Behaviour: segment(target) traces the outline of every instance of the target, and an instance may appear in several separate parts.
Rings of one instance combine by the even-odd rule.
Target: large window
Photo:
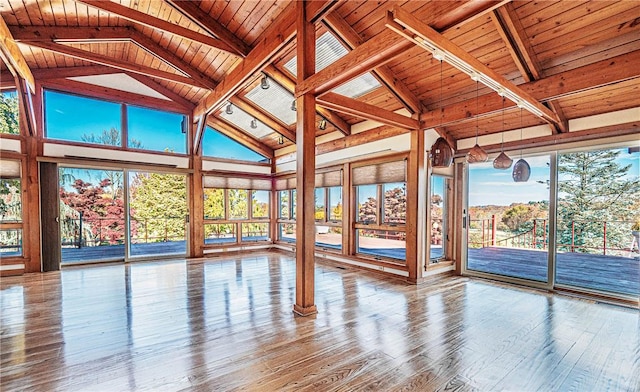
[[[356,206],[355,228],[356,250],[358,254],[372,256],[377,259],[383,258],[406,261],[406,231],[405,227],[406,219],[406,160],[383,162],[354,167],[352,175],[355,194]]]
[[[0,163],[0,236],[0,257],[16,257],[22,255],[22,215],[21,166],[20,161],[3,159]]]
[[[450,226],[448,221],[449,191],[448,183],[451,179],[438,175],[431,175],[431,191],[429,203],[430,207],[430,259],[431,263],[436,263],[441,260],[447,259],[447,241],[449,237],[449,232]]]
[[[185,125],[186,119],[184,115],[170,112],[140,107],[70,94],[47,90],[44,93],[45,136],[50,139],[93,144],[171,153],[186,153],[187,138]],[[123,121],[123,113],[126,113],[127,121]],[[123,134],[128,135],[127,140],[123,140]]]
[[[15,90],[5,90],[0,92],[0,134],[20,134],[19,123],[19,106],[17,94]]]
[[[271,239],[269,222],[270,214],[270,191],[271,183],[270,179],[236,179],[206,176],[204,180],[205,187],[204,191],[205,245],[215,246],[233,243],[267,241]],[[227,185],[246,186],[261,188],[256,190],[233,188],[226,188]]]
[[[226,159],[230,159],[253,162],[260,162],[269,163],[269,159],[248,148],[214,129],[207,126],[205,129],[202,142],[202,151],[204,157],[208,157]]]
[[[315,245],[325,250],[342,250],[342,186],[336,186],[334,187],[324,187],[315,189],[315,203],[316,207],[315,212],[316,230]]]

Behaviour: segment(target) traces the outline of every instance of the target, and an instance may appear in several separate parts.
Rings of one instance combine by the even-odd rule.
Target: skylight
[[[272,80],[270,80],[269,89],[262,89],[259,84],[246,94],[245,97],[280,120],[283,124],[291,125],[296,122],[296,113],[291,110],[292,103],[295,98],[290,92]]]
[[[275,132],[274,130],[236,106],[232,105],[232,114],[227,114],[226,109],[227,105],[222,108],[218,115],[222,118],[237,126],[239,128],[259,139]],[[252,121],[255,125],[255,128],[252,127]]]
[[[316,72],[320,71],[344,56],[349,52],[330,32],[326,32],[316,40]],[[336,93],[352,98],[356,98],[366,94],[376,89],[381,86],[377,80],[368,72],[332,90]],[[285,64],[285,68],[295,76],[297,73],[297,57],[294,57]]]

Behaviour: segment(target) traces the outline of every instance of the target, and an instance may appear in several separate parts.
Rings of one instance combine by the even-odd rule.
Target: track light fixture
[[[265,90],[269,89],[270,85],[268,78],[266,75],[263,75],[262,79],[261,80],[260,85],[263,90]]]
[[[228,115],[232,115],[233,113],[233,107],[231,103],[229,102],[227,106],[226,105],[225,113]]]
[[[296,104],[296,100],[293,100],[291,105],[290,109],[295,112],[297,109]]]
[[[320,122],[319,123],[319,129],[321,130],[325,130],[327,126],[327,122],[326,119],[322,118]]]
[[[284,137],[281,135],[279,135],[277,143],[279,144],[277,145],[283,145],[284,143]]]
[[[250,125],[251,129],[256,129],[257,127],[257,121],[254,117],[251,121]]]

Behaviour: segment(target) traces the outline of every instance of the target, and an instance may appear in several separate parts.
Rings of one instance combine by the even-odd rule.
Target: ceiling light
[[[327,126],[327,123],[326,119],[322,118],[319,124],[319,129],[321,130],[325,130]]]
[[[264,75],[261,80],[260,85],[263,90],[269,89],[270,85],[268,78],[266,75]]]
[[[284,137],[281,135],[279,135],[277,143],[280,145],[284,144]]]
[[[250,125],[251,129],[256,129],[257,127],[257,121],[254,117],[251,121]]]
[[[296,104],[296,100],[293,100],[290,109],[291,107],[291,110],[295,112],[297,109]]]
[[[228,115],[232,115],[233,113],[233,108],[231,103],[228,103],[227,108],[226,106],[225,113]]]
[[[504,151],[504,140],[505,124],[504,119],[505,109],[504,107],[505,99],[503,95],[502,100],[502,121],[501,144],[501,153],[494,159],[493,164],[493,168],[500,170],[506,170],[510,168],[513,162],[513,161]]]

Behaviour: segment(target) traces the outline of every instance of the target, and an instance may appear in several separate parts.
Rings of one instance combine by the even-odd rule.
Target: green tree
[[[138,173],[132,182],[130,206],[133,218],[138,222],[139,235],[147,238],[151,241],[175,240],[184,238],[185,232],[185,218],[188,214],[187,203],[187,189],[184,175],[153,173]]]
[[[532,205],[516,204],[506,210],[502,217],[501,221],[513,232],[523,232],[532,228],[532,221],[535,217],[535,210]]]
[[[571,153],[560,155],[558,164],[559,178],[558,226],[559,242],[563,244],[571,244],[572,231],[575,251],[600,253],[603,243],[604,221],[608,222],[606,239],[609,247],[624,247],[629,238],[629,226],[612,224],[616,221],[632,221],[640,216],[637,206],[640,195],[640,179],[637,173],[630,173],[631,165],[621,165],[617,160],[622,150],[600,150],[596,151]]]
[[[19,112],[18,97],[16,93],[0,93],[0,133],[9,134],[20,134],[19,123]]]

